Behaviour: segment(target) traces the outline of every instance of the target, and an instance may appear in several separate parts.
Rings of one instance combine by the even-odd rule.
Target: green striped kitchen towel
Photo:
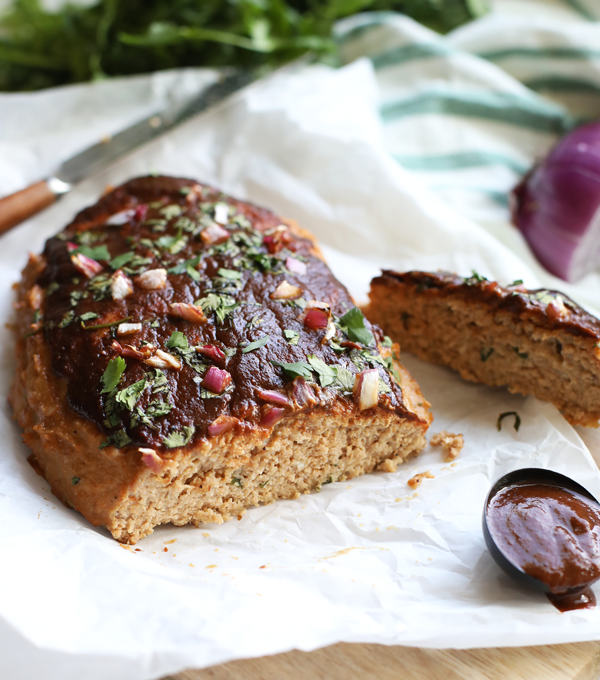
[[[338,25],[337,34],[344,63],[365,56],[371,58],[379,86],[380,108],[386,145],[395,160],[463,214],[484,223],[508,220],[510,190],[524,173],[547,152],[559,136],[580,123],[600,118],[600,0],[496,0],[491,13],[443,37],[400,14],[389,12],[366,13],[349,18]]]

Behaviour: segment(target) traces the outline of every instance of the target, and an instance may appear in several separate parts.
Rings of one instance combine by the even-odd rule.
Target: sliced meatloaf
[[[47,242],[43,254],[31,257],[18,288],[17,372],[10,400],[34,459],[56,496],[96,525],[105,525],[117,540],[133,544],[159,524],[218,523],[242,515],[247,507],[310,492],[328,482],[351,478],[378,469],[388,470],[423,448],[431,414],[416,384],[397,361],[397,350],[362,316],[344,287],[333,277],[309,234],[265,209],[232,198],[192,180],[148,176],[131,181],[108,194]]]
[[[459,372],[464,379],[496,386],[507,386],[511,392],[534,395],[557,406],[571,423],[596,427],[600,416],[600,321],[560,292],[547,290],[526,290],[520,280],[504,287],[477,274],[467,278],[444,272],[430,273],[415,271],[404,273],[385,271],[371,282],[370,304],[366,312],[371,322],[377,324],[406,350],[427,361],[447,366]]]

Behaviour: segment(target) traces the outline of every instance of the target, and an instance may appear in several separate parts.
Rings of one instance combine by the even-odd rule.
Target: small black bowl
[[[524,468],[509,473],[496,480],[489,492],[484,505],[482,522],[485,542],[488,549],[494,560],[507,575],[522,585],[535,590],[549,593],[550,589],[544,582],[530,575],[526,574],[523,570],[508,559],[495,542],[488,527],[488,507],[492,499],[504,488],[511,485],[526,482],[555,485],[577,493],[593,501],[600,507],[598,500],[585,488],[570,478],[553,471],[537,468]]]

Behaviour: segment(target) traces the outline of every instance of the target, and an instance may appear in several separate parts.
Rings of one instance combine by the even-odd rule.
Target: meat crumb
[[[429,471],[425,471],[427,472],[420,473],[409,479],[407,483],[411,488],[415,489],[421,485],[422,481],[426,478],[431,479],[435,476]]]
[[[442,431],[433,435],[430,440],[431,446],[442,446],[442,449],[445,455],[445,461],[448,462],[452,461],[458,456],[464,445],[464,438],[462,434],[456,434],[445,431]]]

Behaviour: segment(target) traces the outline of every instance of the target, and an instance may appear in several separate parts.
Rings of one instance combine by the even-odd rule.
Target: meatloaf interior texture
[[[397,463],[420,452],[432,417],[417,385],[398,361],[399,348],[366,320],[328,268],[309,234],[265,209],[232,198],[192,180],[161,177],[135,179],[105,195],[96,205],[83,211],[37,255],[32,255],[17,288],[17,370],[10,400],[34,462],[61,501],[82,513],[94,525],[104,525],[118,541],[133,544],[160,524],[214,523],[241,516],[247,507],[318,490],[324,484],[377,470],[393,471]]]
[[[527,290],[519,280],[505,288],[476,274],[467,279],[446,272],[430,273],[414,271],[405,273],[385,271],[371,282],[370,305],[365,311],[370,321],[377,324],[406,350],[427,361],[447,366],[459,372],[464,379],[496,386],[507,386],[511,392],[534,395],[555,405],[572,424],[597,427],[600,416],[600,321],[559,292],[546,290]]]

